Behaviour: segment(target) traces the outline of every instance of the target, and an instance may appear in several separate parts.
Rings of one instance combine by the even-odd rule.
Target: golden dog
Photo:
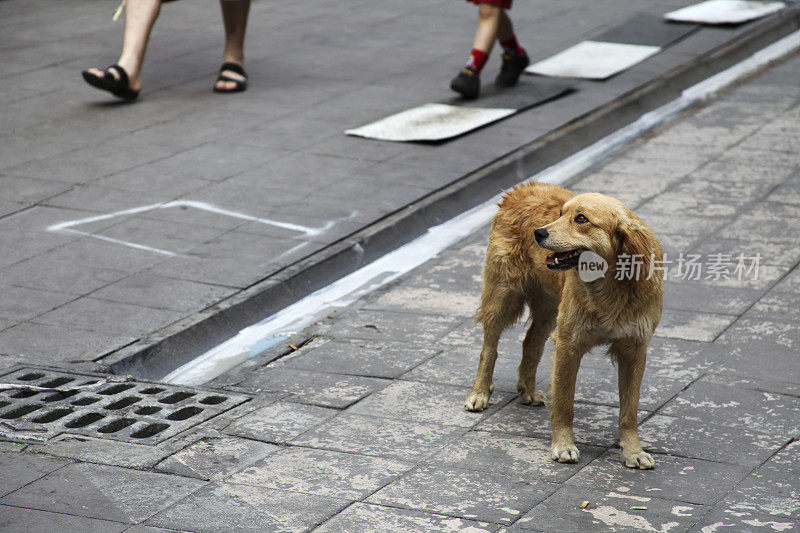
[[[477,321],[483,324],[484,340],[477,375],[465,405],[466,410],[479,411],[486,409],[493,389],[492,378],[500,334],[521,318],[526,304],[530,311],[530,326],[524,339],[517,388],[522,403],[541,405],[546,396],[535,388],[536,372],[546,340],[553,331],[555,347],[550,389],[552,438],[551,453],[554,460],[571,463],[578,462],[579,452],[574,443],[572,424],[576,378],[582,356],[595,345],[609,344],[608,352],[618,369],[620,446],[626,466],[647,469],[654,467],[654,459],[641,448],[638,436],[637,413],[640,387],[646,360],[646,349],[661,316],[663,287],[662,250],[652,231],[619,200],[597,193],[576,195],[555,185],[529,183],[515,188],[504,196],[492,224],[484,269],[481,301]],[[603,276],[591,281],[578,270],[580,254],[587,251],[593,252],[607,263],[608,269]]]

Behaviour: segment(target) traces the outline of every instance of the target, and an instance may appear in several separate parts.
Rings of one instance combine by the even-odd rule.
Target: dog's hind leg
[[[518,379],[517,388],[520,402],[524,404],[543,405],[546,398],[545,393],[535,388],[537,370],[544,348],[547,339],[555,327],[557,314],[558,302],[551,299],[544,295],[538,295],[533,299],[529,299],[529,306],[531,310],[531,323],[524,340],[522,348],[522,359],[518,369]]]
[[[502,332],[519,318],[522,313],[524,307],[522,294],[512,290],[500,284],[490,284],[484,283],[481,306],[478,319],[483,325],[484,339],[477,374],[472,388],[465,401],[465,409],[469,411],[482,411],[486,409],[493,389],[492,377],[497,356],[497,347]]]
[[[638,436],[638,428],[637,415],[641,383],[646,361],[646,343],[637,339],[625,339],[612,342],[609,351],[610,355],[616,359],[618,372],[618,383],[620,407],[619,420],[619,433],[621,450],[626,466],[631,468],[648,469],[654,468],[655,462],[651,455],[643,451]]]

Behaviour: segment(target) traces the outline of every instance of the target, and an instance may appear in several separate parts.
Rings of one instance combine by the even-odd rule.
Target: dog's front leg
[[[564,463],[574,463],[579,461],[579,452],[574,442],[573,427],[574,405],[574,396],[577,375],[582,357],[590,346],[577,346],[569,340],[562,339],[560,333],[556,339],[551,387],[552,401],[551,419],[552,433],[551,455],[552,459]]]
[[[638,436],[638,428],[637,415],[641,383],[645,367],[647,343],[640,340],[626,339],[611,343],[610,354],[617,360],[619,399],[620,403],[619,426],[620,445],[626,466],[631,468],[650,469],[654,467],[655,462],[651,455],[643,451]]]
[[[497,347],[502,329],[484,323],[484,342],[480,357],[478,369],[473,386],[466,399],[465,405],[465,409],[469,411],[483,411],[488,407],[489,399],[494,388],[492,380],[494,368],[497,357]]]

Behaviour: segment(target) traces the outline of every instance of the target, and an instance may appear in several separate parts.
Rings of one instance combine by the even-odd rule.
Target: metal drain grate
[[[25,366],[0,376],[0,439],[28,442],[42,442],[62,433],[68,433],[149,445],[156,444],[249,400],[247,396],[200,390],[157,383],[123,381],[118,377],[59,371]]]

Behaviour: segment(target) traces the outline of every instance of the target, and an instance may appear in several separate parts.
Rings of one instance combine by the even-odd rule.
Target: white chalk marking
[[[333,283],[311,294],[258,323],[244,329],[234,336],[173,371],[161,380],[167,383],[186,385],[199,385],[216,377],[299,331],[317,319],[327,315],[334,309],[346,306],[360,297],[410,271],[489,222],[496,212],[496,203],[502,198],[500,194],[440,225],[432,227],[420,237]],[[631,124],[535,175],[532,179],[541,182],[559,184],[615,153],[631,142],[689,107],[709,98],[732,83],[790,52],[800,46],[800,31],[796,31],[736,65],[682,92],[680,97],[654,111],[647,113]]]
[[[46,230],[54,232],[69,232],[137,249],[169,256],[178,256],[176,253],[132,242],[108,237],[98,234],[77,230],[73,227],[82,225],[141,213],[153,210],[180,207],[190,207],[213,213],[290,230],[305,234],[307,236],[314,236],[323,233],[332,227],[337,221],[330,221],[321,227],[317,228],[253,216],[243,213],[220,208],[205,202],[186,200],[177,200],[118,211],[112,213],[63,222],[49,226]],[[277,259],[295,251],[307,243],[303,243],[281,254]],[[353,212],[348,218],[352,218],[357,213]]]

